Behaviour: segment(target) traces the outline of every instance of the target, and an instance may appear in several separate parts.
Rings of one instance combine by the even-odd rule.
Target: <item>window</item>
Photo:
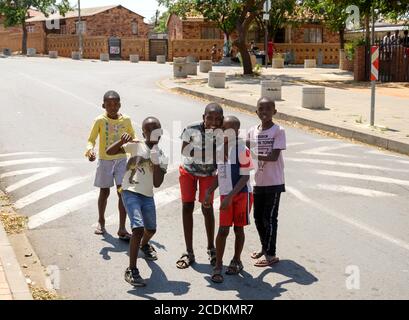
[[[322,28],[308,28],[304,29],[304,42],[307,43],[322,43]]]
[[[86,23],[85,21],[81,21],[81,25],[79,28],[79,22],[77,22],[75,23],[76,29],[76,34],[79,34],[79,29],[81,29],[81,33],[84,34],[86,33]]]
[[[34,33],[35,31],[35,26],[27,26],[27,32],[30,33]]]
[[[221,30],[217,28],[213,27],[203,27],[201,31],[202,35],[201,39],[220,39],[221,37]]]
[[[138,23],[136,22],[132,22],[132,27],[131,25],[132,31],[132,33],[133,35],[137,35],[138,33]]]

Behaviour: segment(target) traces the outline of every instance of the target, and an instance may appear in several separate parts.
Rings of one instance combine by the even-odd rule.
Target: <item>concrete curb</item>
[[[32,295],[29,289],[24,275],[21,270],[12,246],[11,246],[10,242],[1,222],[0,223],[0,259],[2,263],[6,278],[12,295],[14,300],[33,300]]]
[[[279,112],[276,115],[277,119],[292,122],[296,122],[302,125],[329,132],[334,133],[342,137],[355,140],[364,143],[409,156],[409,144],[385,138],[379,136],[361,132],[346,128],[339,127],[303,118]],[[255,106],[203,93],[180,87],[176,87],[171,89],[173,92],[184,94],[188,94],[196,97],[226,105],[232,107],[254,112],[256,108]]]

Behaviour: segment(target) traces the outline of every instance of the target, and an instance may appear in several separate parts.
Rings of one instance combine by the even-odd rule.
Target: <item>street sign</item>
[[[270,20],[270,14],[263,14],[263,20],[268,21]]]
[[[271,10],[271,0],[266,0],[264,4],[264,12],[267,13]]]
[[[371,81],[378,81],[379,79],[379,46],[372,46],[371,49]]]

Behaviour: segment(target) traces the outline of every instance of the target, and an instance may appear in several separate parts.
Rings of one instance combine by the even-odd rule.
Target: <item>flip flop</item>
[[[251,256],[252,259],[256,260],[261,258],[264,254],[262,251],[254,251]]]
[[[222,283],[224,282],[224,278],[222,274],[222,269],[216,268],[214,268],[213,271],[213,273],[211,277],[211,281],[215,283]]]
[[[132,236],[130,234],[127,234],[123,235],[118,235],[118,237],[120,240],[129,242],[130,241]]]
[[[97,235],[103,235],[107,232],[106,231],[105,227],[101,227],[99,224],[98,226],[94,232]]]
[[[265,259],[259,260],[253,265],[256,267],[268,267],[278,263],[279,262],[279,258],[277,257],[276,257],[269,259]]]
[[[190,267],[194,262],[195,264],[195,255],[192,253],[184,253],[181,257],[176,263],[178,269],[186,269]]]

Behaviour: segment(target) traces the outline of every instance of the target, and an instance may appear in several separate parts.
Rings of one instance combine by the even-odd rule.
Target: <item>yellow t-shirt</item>
[[[121,154],[110,156],[106,154],[106,149],[114,143],[120,140],[122,135],[127,132],[135,140],[135,132],[132,126],[130,117],[124,115],[120,115],[118,119],[114,120],[109,118],[105,113],[96,118],[95,120],[88,140],[86,156],[95,148],[96,140],[99,135],[99,159],[106,160],[114,160],[123,158],[127,158],[125,154]]]

